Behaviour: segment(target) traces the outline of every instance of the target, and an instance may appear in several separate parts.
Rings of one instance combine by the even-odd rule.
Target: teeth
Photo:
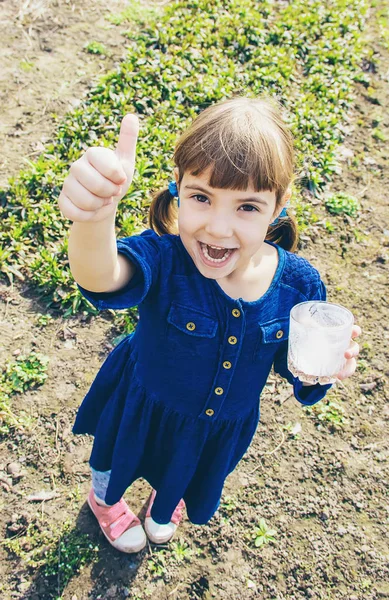
[[[217,263],[221,263],[226,261],[229,257],[231,254],[233,249],[227,249],[227,251],[223,258],[217,259],[213,258],[208,254],[207,245],[200,242],[200,244],[202,251],[204,255],[209,261]],[[209,246],[216,249],[225,249],[223,248],[213,246]]]

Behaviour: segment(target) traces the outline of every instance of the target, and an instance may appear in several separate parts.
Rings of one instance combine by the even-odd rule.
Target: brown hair
[[[274,99],[236,97],[210,106],[199,114],[187,131],[180,137],[176,145],[173,158],[179,174],[179,185],[186,171],[195,176],[201,174],[211,166],[210,186],[217,188],[244,190],[251,184],[256,191],[274,191],[276,196],[276,208],[280,207],[284,196],[293,180],[293,170],[294,156],[292,135],[282,119],[280,107]],[[177,232],[176,220],[177,211],[173,196],[167,188],[154,194],[150,209],[149,219],[150,227],[160,235]],[[269,227],[266,239],[292,251],[297,247],[298,237],[296,220],[289,214],[286,218],[280,218],[277,224]]]

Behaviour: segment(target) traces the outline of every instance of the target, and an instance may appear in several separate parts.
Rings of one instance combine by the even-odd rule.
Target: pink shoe
[[[156,490],[153,490],[150,496],[148,508],[146,513],[145,524],[145,528],[147,535],[152,542],[158,544],[165,543],[171,539],[183,517],[182,511],[185,506],[185,502],[181,499],[174,511],[171,520],[168,524],[159,524],[155,522],[151,516],[151,511],[156,495]]]
[[[118,502],[111,506],[101,506],[96,502],[93,489],[91,489],[87,500],[90,508],[96,517],[103,533],[112,546],[120,551],[128,553],[138,552],[145,547],[147,539],[142,526],[138,518],[129,508],[123,498]]]

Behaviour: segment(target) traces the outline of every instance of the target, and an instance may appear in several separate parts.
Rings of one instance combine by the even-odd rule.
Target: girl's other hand
[[[138,118],[132,114],[128,114],[122,120],[118,143],[115,151],[104,147],[91,147],[76,161],[71,165],[69,174],[65,180],[58,201],[63,216],[74,222],[94,222],[104,220],[115,211],[118,203],[126,193],[133,179],[135,163],[136,146],[139,128]]]
[[[356,358],[359,353],[359,344],[352,339],[348,348],[345,352],[345,358],[347,359],[344,367],[341,372],[334,376],[339,380],[343,380],[351,376],[355,372],[357,363],[356,362]],[[358,325],[354,325],[352,331],[351,338],[357,337],[361,334],[362,330]]]

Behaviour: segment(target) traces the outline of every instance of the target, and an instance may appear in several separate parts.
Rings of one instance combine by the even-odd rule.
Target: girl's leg
[[[95,499],[98,504],[107,506],[105,502],[105,498],[109,482],[111,472],[110,470],[102,472],[103,471],[97,471],[91,467],[92,479],[92,485],[95,495]]]
[[[157,544],[169,542],[168,541],[172,538],[176,531],[179,524],[183,517],[182,512],[185,506],[185,503],[183,499],[180,500],[171,517],[171,521],[165,524],[161,524],[155,521],[154,520],[151,515],[151,511],[156,495],[156,490],[153,489],[149,499],[149,502],[145,520],[145,529],[148,536],[151,541]]]
[[[108,541],[119,551],[130,553],[139,551],[145,547],[146,543],[146,537],[142,526],[139,520],[129,508],[123,498],[114,505],[107,505],[105,502],[106,493],[110,477],[110,471],[101,472],[97,471],[92,468],[92,489],[88,498],[88,503],[92,511],[96,517],[103,532]]]

